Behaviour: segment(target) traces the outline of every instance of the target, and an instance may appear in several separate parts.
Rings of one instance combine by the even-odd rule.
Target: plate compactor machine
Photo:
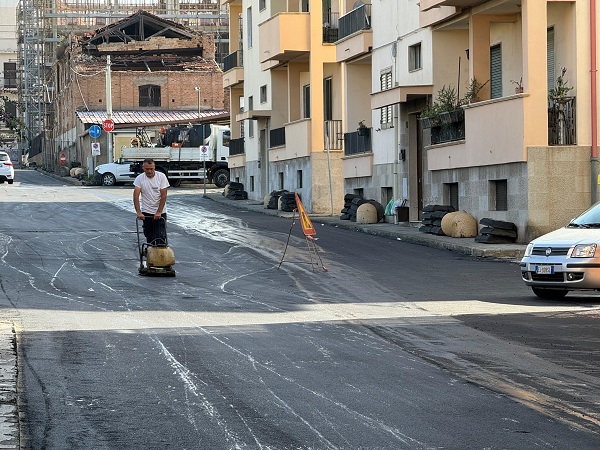
[[[173,268],[175,261],[174,252],[168,245],[166,229],[166,219],[162,217],[158,220],[152,220],[152,218],[146,218],[145,225],[153,227],[150,242],[142,242],[139,224],[139,219],[136,220],[136,227],[140,262],[139,271],[139,275],[150,276],[175,276],[175,271]]]

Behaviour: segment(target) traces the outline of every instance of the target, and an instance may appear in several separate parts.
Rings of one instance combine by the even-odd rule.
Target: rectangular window
[[[409,47],[409,71],[413,71],[418,70],[422,68],[421,57],[421,43],[418,43]]]
[[[490,78],[491,98],[498,98],[502,97],[502,56],[501,45],[499,44],[491,47],[490,52]]]
[[[454,207],[456,211],[459,211],[459,194],[458,183],[445,183],[446,190],[445,195],[445,203]]]
[[[303,118],[310,118],[310,85],[305,85],[302,90],[303,92]]]
[[[333,104],[332,83],[332,79],[333,78],[329,77],[324,79],[323,89],[324,101],[324,120],[333,120]]]
[[[547,28],[547,72],[548,90],[555,89],[555,54],[554,27]]]
[[[266,0],[259,0],[259,11],[263,11],[266,7]]]
[[[507,187],[508,187],[506,178],[499,180],[494,180],[490,182],[490,190],[489,194],[490,202],[489,209],[497,211],[508,211],[508,194]]]
[[[247,9],[247,22],[246,26],[247,38],[247,44],[248,48],[252,48],[252,8],[250,7],[248,8]]]
[[[254,135],[254,120],[248,120],[248,137],[253,139]],[[248,97],[248,111],[252,111],[253,109],[253,96]]]
[[[390,106],[381,107],[380,114],[380,122],[383,127],[388,127],[392,125],[393,119],[393,108],[390,104]],[[392,88],[392,75],[391,68],[381,71],[380,78],[380,90],[384,91]]]
[[[301,189],[303,186],[303,177],[302,170],[297,170],[297,188]]]
[[[261,104],[267,102],[267,87],[268,86],[264,85],[260,87],[260,100]]]
[[[284,174],[283,172],[279,172],[278,174],[279,182],[279,188],[280,190],[284,189]]]
[[[161,107],[161,91],[160,86],[152,85],[145,85],[139,87],[139,107]]]
[[[4,88],[17,88],[17,80],[16,63],[8,62],[4,62]]]
[[[254,176],[250,176],[250,192],[254,192],[255,188],[255,183]]]

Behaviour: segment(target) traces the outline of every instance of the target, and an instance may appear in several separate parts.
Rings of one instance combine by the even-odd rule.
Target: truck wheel
[[[224,188],[227,184],[229,181],[229,171],[225,169],[218,169],[213,173],[212,178],[214,184],[219,188]]]
[[[179,187],[181,185],[182,181],[181,179],[172,179],[174,180],[169,180],[169,183],[171,187]]]
[[[116,180],[115,176],[111,173],[106,173],[101,176],[102,185],[107,186],[113,186],[116,184]]]

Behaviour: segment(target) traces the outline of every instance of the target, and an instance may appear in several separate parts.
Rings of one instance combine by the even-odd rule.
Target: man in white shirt
[[[138,219],[144,221],[143,228],[147,243],[154,245],[166,245],[166,208],[167,188],[170,186],[167,177],[161,172],[155,171],[155,162],[151,159],[144,159],[142,166],[144,173],[137,176],[134,181],[133,201],[136,213]]]

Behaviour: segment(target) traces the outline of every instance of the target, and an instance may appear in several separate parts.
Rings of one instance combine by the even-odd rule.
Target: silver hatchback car
[[[9,155],[5,152],[0,152],[0,183],[4,183],[6,180],[9,184],[13,184],[14,180],[14,168]]]
[[[535,239],[527,246],[520,264],[522,277],[526,285],[531,287],[536,296],[546,299],[561,299],[571,290],[600,290],[600,203],[597,203],[572,221],[566,226]]]

